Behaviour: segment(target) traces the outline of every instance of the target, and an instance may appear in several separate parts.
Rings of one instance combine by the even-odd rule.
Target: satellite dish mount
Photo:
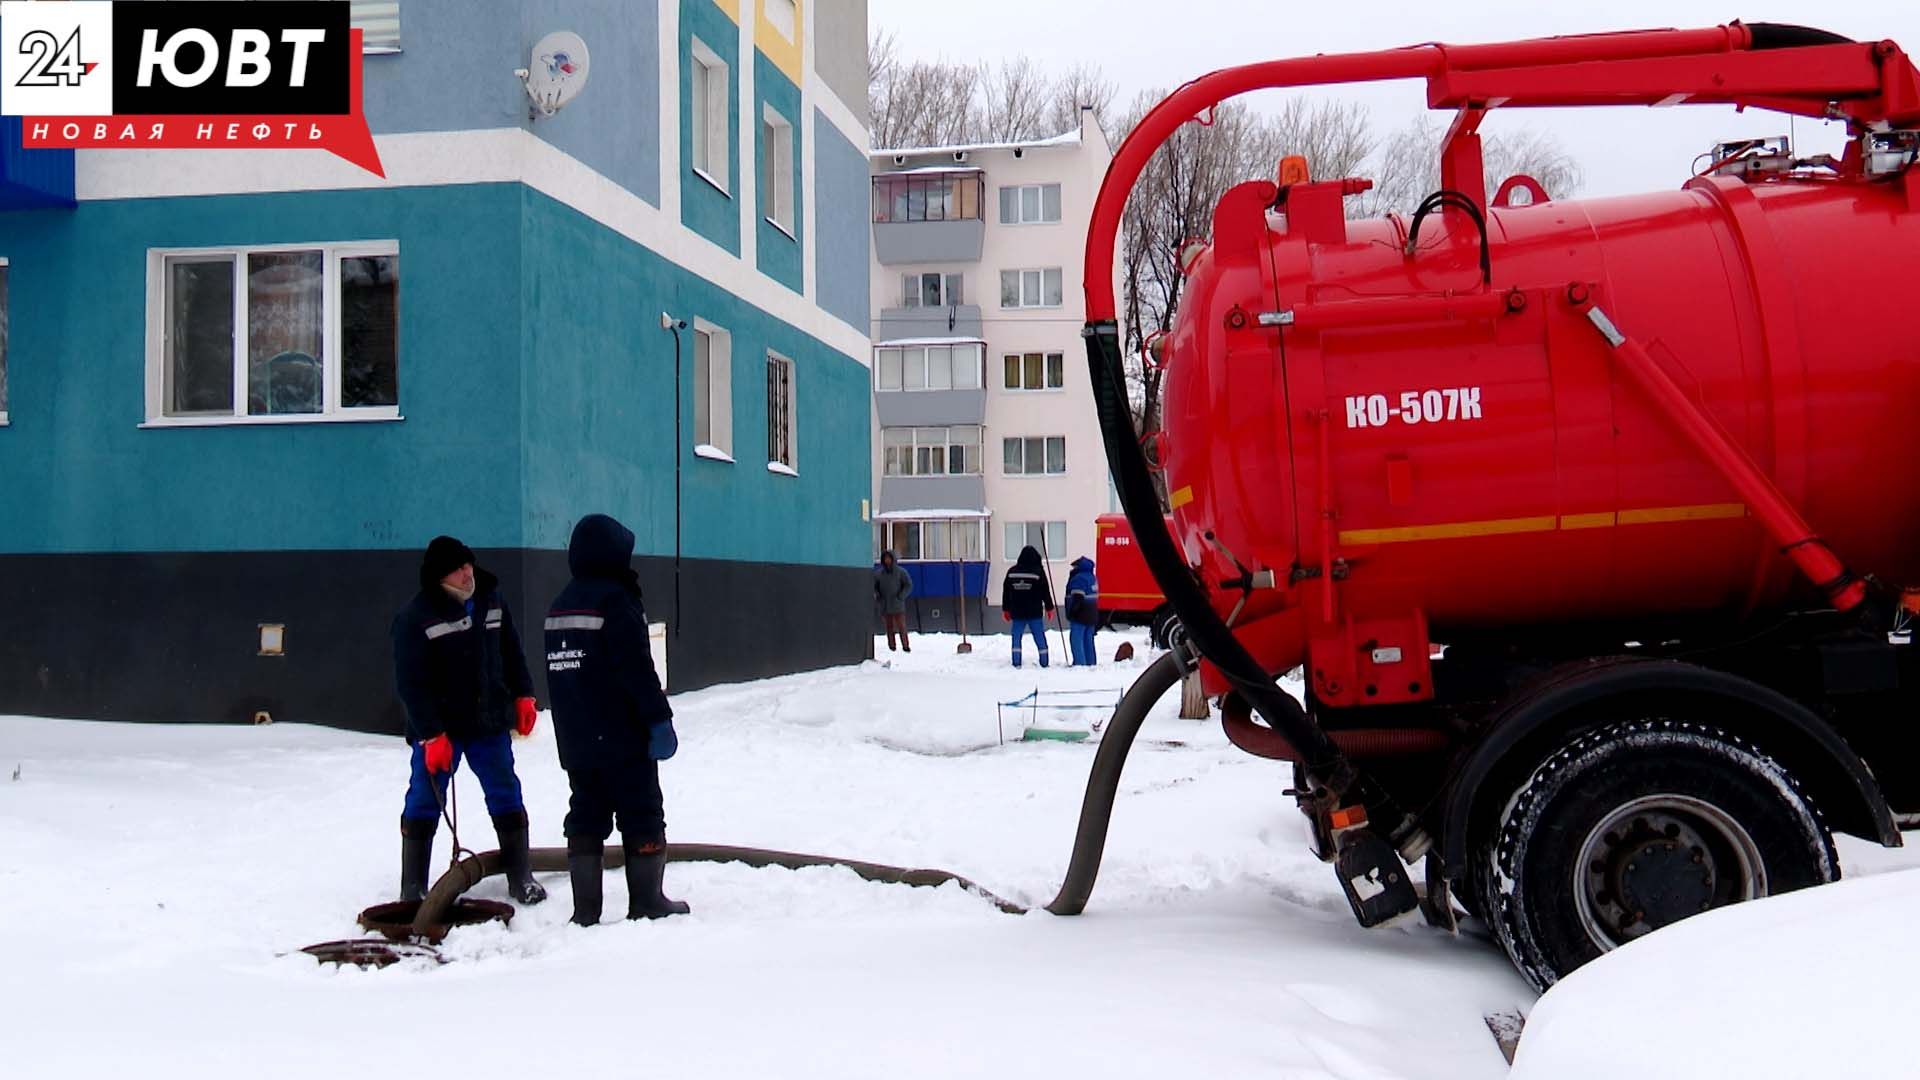
[[[570,31],[556,31],[541,38],[533,47],[530,66],[515,72],[521,79],[532,104],[530,119],[554,115],[584,89],[589,77],[590,61],[587,46],[580,36]]]

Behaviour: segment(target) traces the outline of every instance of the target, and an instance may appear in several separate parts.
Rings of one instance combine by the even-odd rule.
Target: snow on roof
[[[962,337],[923,337],[892,339],[873,342],[875,348],[883,347],[928,346],[960,344],[985,344],[984,339],[977,337]]]
[[[917,509],[885,511],[874,514],[875,520],[907,520],[960,518],[965,519],[983,519],[992,516],[985,508],[978,509]]]
[[[962,152],[1042,148],[1076,146],[1081,142],[1081,131],[1076,128],[1045,139],[1009,142],[966,144],[931,147],[911,147],[871,150],[870,158],[901,156],[911,157]]]
[[[980,167],[960,164],[953,165],[933,165],[887,171],[880,175],[889,176],[927,175],[942,174],[946,175],[979,173],[984,171]]]

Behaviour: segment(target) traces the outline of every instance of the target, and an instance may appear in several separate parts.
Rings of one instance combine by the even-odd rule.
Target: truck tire
[[[1150,641],[1157,647],[1170,650],[1175,648],[1186,640],[1186,632],[1183,624],[1170,605],[1163,605],[1152,614],[1150,624]]]
[[[1474,859],[1475,887],[1496,936],[1521,974],[1541,991],[1585,963],[1626,942],[1702,910],[1836,880],[1840,871],[1831,838],[1814,804],[1791,773],[1754,745],[1717,727],[1654,717],[1611,724],[1583,733],[1548,756],[1514,791]]]

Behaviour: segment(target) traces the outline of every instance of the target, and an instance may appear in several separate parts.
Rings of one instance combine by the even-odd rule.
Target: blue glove
[[[653,724],[650,729],[648,743],[648,755],[652,760],[659,761],[670,759],[676,753],[678,745],[676,734],[671,721],[661,721]]]

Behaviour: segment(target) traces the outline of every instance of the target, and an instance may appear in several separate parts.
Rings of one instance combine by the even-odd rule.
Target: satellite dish
[[[526,90],[535,107],[544,115],[551,116],[580,93],[588,81],[590,62],[587,46],[580,36],[570,31],[556,31],[541,38],[533,48],[531,62],[525,76]]]

